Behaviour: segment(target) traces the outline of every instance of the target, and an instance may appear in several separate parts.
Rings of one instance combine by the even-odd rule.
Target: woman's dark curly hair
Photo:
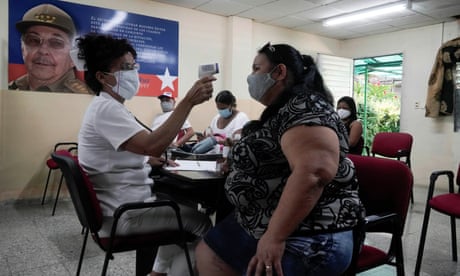
[[[129,52],[132,54],[135,60],[137,56],[137,53],[130,43],[125,39],[118,39],[109,35],[101,34],[91,33],[77,39],[77,45],[79,49],[79,57],[84,59],[86,63],[86,70],[84,73],[84,77],[87,84],[98,96],[103,86],[96,78],[96,74],[98,71],[103,72],[108,72],[114,61]]]
[[[289,45],[285,44],[274,44],[266,43],[257,53],[266,55],[273,67],[279,64],[284,64],[287,69],[287,87],[275,103],[267,107],[261,115],[261,121],[264,122],[270,117],[277,113],[280,108],[286,104],[289,99],[300,93],[306,93],[309,91],[314,91],[323,95],[326,100],[333,105],[333,97],[332,95],[325,85],[322,77],[312,57],[308,55],[302,55],[296,49]]]

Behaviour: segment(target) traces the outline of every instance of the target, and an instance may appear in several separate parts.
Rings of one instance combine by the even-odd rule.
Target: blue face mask
[[[219,109],[218,111],[220,116],[224,118],[229,118],[232,114],[232,110],[229,108],[225,108],[227,109]]]

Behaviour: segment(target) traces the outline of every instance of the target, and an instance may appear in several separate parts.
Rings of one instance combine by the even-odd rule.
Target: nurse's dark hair
[[[332,105],[334,104],[333,96],[327,88],[319,71],[312,57],[308,55],[303,55],[293,47],[287,44],[273,44],[267,43],[257,52],[260,54],[264,54],[268,59],[273,67],[280,64],[284,64],[287,69],[287,87],[280,97],[274,103],[265,109],[261,117],[261,121],[264,121],[273,115],[276,114],[281,107],[286,104],[289,99],[300,93],[308,93],[313,92],[322,94],[327,101]]]
[[[84,57],[86,64],[86,70],[84,73],[84,77],[87,85],[98,95],[102,89],[102,84],[97,80],[96,75],[97,71],[104,72],[109,72],[110,68],[115,60],[123,56],[127,53],[131,53],[135,60],[137,57],[137,53],[127,39],[123,39],[115,38],[110,35],[102,34],[90,33],[82,37],[76,39],[79,50],[79,56]]]

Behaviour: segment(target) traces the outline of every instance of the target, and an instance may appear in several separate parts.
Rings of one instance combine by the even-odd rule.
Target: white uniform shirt
[[[219,120],[220,115],[218,114],[213,118],[210,124],[210,127],[214,135],[215,134],[219,134],[226,138],[232,138],[233,133],[238,130],[243,128],[244,125],[249,121],[249,117],[243,112],[239,111],[232,121],[230,121],[226,127],[222,129],[218,128],[217,124],[218,118]]]
[[[145,130],[135,119],[125,106],[106,93],[102,91],[99,96],[95,96],[86,111],[79,134],[78,143],[78,154],[79,162],[87,173],[94,186],[98,198],[101,204],[102,211],[104,216],[112,216],[115,209],[123,203],[135,201],[143,201],[151,196],[151,185],[154,181],[148,176],[151,169],[147,156],[124,151],[119,148],[122,144],[138,132]]]
[[[161,113],[157,114],[154,119],[152,124],[151,129],[154,130],[158,128],[160,126],[169,118],[173,111],[168,111],[170,112]],[[192,127],[189,121],[187,120],[186,120],[181,128],[181,130],[185,130],[191,127]],[[176,142],[177,140],[177,136],[176,136],[173,142]]]

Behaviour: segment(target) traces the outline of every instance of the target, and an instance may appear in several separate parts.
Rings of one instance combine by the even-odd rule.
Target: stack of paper
[[[175,162],[180,165],[175,167],[171,166],[165,167],[165,169],[170,170],[180,170],[201,171],[216,171],[216,161],[212,161],[192,160],[175,160]]]

